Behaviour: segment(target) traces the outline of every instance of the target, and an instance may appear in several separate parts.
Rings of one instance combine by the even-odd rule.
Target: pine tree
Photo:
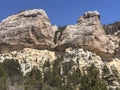
[[[6,70],[4,69],[2,64],[0,62],[0,89],[3,90],[7,90],[7,80],[8,78]]]
[[[31,72],[27,73],[28,74],[24,77],[25,81],[24,86],[25,90],[41,90],[43,85],[42,78],[42,74],[40,70],[35,67],[34,67]]]
[[[107,90],[106,84],[104,80],[103,81],[101,77],[100,79],[100,74],[98,69],[92,64],[91,66],[86,69],[86,70],[87,71],[83,70],[83,75],[81,79],[80,88],[78,89],[83,90]]]
[[[61,86],[61,76],[60,71],[61,73],[60,64],[60,60],[58,59],[56,59],[53,65],[52,72],[52,77],[51,84],[49,84],[53,87],[57,87],[60,88]]]

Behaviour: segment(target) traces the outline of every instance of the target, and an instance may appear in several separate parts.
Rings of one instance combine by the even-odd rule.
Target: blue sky
[[[96,10],[100,12],[101,16],[101,23],[104,24],[112,23],[116,21],[120,21],[120,0],[0,0],[0,21],[7,17],[8,16],[16,13],[23,10],[30,9],[36,9],[36,8],[40,9],[40,8],[45,10],[50,19],[52,23],[52,24],[61,25],[75,24],[77,21],[78,17],[82,15],[85,12],[91,10],[91,11]]]

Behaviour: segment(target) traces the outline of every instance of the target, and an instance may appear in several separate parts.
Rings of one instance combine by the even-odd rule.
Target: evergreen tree
[[[24,82],[25,88],[24,86],[25,90],[42,90],[43,83],[42,80],[42,74],[40,70],[35,67],[34,67],[31,72],[27,74],[24,78],[25,80],[25,84]]]
[[[71,78],[73,85],[73,87],[76,87],[81,81],[82,74],[79,68],[77,68],[73,73]]]
[[[23,75],[22,74],[21,70],[20,65],[17,60],[5,60],[2,64],[4,69],[6,70],[8,76],[10,77],[19,75]]]
[[[50,64],[49,59],[47,62],[46,60],[43,66],[44,79],[44,82],[49,85],[50,85],[51,81],[52,73],[50,66]]]
[[[56,59],[53,65],[52,72],[52,74],[50,86],[60,88],[61,86],[61,72],[60,59],[58,59],[60,58]]]
[[[91,66],[86,69],[86,70],[87,71],[83,70],[83,75],[81,79],[80,88],[80,90],[107,90],[106,84],[105,81],[100,78],[100,74],[98,69],[92,64]]]
[[[2,64],[0,62],[0,89],[3,90],[7,90],[7,80],[8,78],[6,70],[4,69]]]

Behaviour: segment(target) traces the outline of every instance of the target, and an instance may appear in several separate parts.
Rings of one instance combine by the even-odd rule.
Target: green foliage
[[[22,75],[21,69],[19,64],[17,60],[5,60],[2,64],[4,69],[6,70],[7,74],[9,77],[18,75]]]
[[[56,59],[53,65],[53,66],[52,70],[49,66],[47,66],[47,70],[45,71],[44,72],[44,82],[48,84],[49,86],[54,87],[59,87],[61,83],[60,69],[60,63],[59,59]],[[45,66],[46,66],[46,65],[45,64]]]
[[[6,72],[5,71],[3,68],[1,62],[0,65],[0,78],[2,78]]]
[[[59,30],[55,32],[54,43],[56,44],[58,40],[60,40],[61,37],[64,30],[65,30],[66,26],[59,26],[58,29]],[[59,35],[59,36],[58,37],[58,35]]]
[[[73,73],[71,77],[72,82],[74,87],[78,85],[81,81],[82,77],[82,74],[79,68],[77,68]]]
[[[48,59],[47,62],[46,60],[43,67],[50,67],[50,63]]]
[[[63,90],[61,89],[57,89],[59,88],[49,86],[48,84],[44,84],[42,89],[38,89],[41,90]]]
[[[24,86],[25,90],[41,90],[43,85],[42,80],[42,74],[40,70],[35,67],[34,67],[31,72],[30,72],[24,77],[25,81],[24,85],[26,86]]]
[[[70,62],[67,62],[63,64],[63,73],[65,76],[68,75],[72,68],[74,64],[74,63],[71,59]]]
[[[30,78],[33,79],[37,80],[41,80],[42,76],[42,74],[40,70],[35,67],[34,67],[30,73]]]
[[[50,68],[47,68],[46,72],[45,70],[44,73],[44,82],[48,84],[49,86],[51,81],[52,75],[52,73]]]
[[[106,84],[104,80],[101,79],[99,75],[100,75],[99,72],[99,70],[92,64],[91,66],[87,68],[87,72],[86,73],[84,69],[83,71],[83,75],[81,79],[82,84],[81,82],[80,84],[80,90],[107,90]]]
[[[0,86],[1,90],[7,90],[8,89],[8,85],[12,85],[16,84],[16,85],[21,83],[18,82],[22,81],[22,73],[20,67],[20,66],[17,60],[6,60],[1,64],[0,65],[0,83],[1,81]]]
[[[7,78],[8,80],[7,74],[2,65],[1,63],[0,66],[0,89],[3,90],[7,90]]]
[[[56,59],[53,65],[52,71],[51,75],[52,73],[51,77],[52,75],[51,80],[50,86],[51,85],[53,87],[60,87],[61,85],[61,77],[60,73],[61,75],[60,70],[61,72],[60,67],[60,62],[58,58],[57,61]]]
[[[114,78],[116,78],[120,81],[119,77],[118,72],[115,68],[116,67],[111,67],[113,74],[111,75],[111,73],[108,67],[106,66],[103,67],[102,72],[102,78],[100,75],[100,71],[92,63],[90,67],[87,67],[80,70],[76,65],[74,68],[75,63],[71,60],[70,62],[63,62],[63,57],[56,59],[51,68],[51,65],[48,59],[43,66],[43,72],[41,72],[38,68],[34,67],[31,72],[27,73],[27,75],[25,76],[23,76],[20,70],[20,66],[18,62],[15,60],[7,60],[0,64],[0,86],[1,90],[7,90],[8,88],[9,83],[13,83],[13,87],[15,83],[19,85],[23,86],[24,90],[108,90],[107,87],[107,85],[111,85],[109,80],[110,80],[111,76]],[[117,89],[116,87],[116,90],[119,90],[119,88]],[[63,72],[60,71],[64,70],[63,71]],[[21,83],[18,83],[19,82]]]
[[[108,67],[106,66],[108,65],[104,65],[103,69],[102,67],[102,72],[103,76],[105,76],[111,73],[110,72],[110,71]]]

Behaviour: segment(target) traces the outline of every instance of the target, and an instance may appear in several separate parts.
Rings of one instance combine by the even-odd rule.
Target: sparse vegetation
[[[102,78],[100,75],[100,71],[92,64],[91,66],[81,70],[78,68],[73,68],[74,64],[73,62],[62,63],[62,58],[57,58],[54,63],[52,68],[51,69],[49,60],[45,62],[44,66],[43,67],[44,71],[42,72],[38,69],[35,67],[33,68],[31,72],[27,73],[27,75],[25,76],[22,75],[22,72],[21,72],[19,63],[15,60],[7,60],[0,64],[0,86],[1,90],[7,90],[9,85],[9,84],[13,86],[16,84],[19,86],[23,87],[23,89],[21,90],[112,90],[112,89],[107,87],[111,82],[109,81],[111,77],[109,76],[113,75],[114,78],[119,78],[118,73],[114,67],[110,67],[113,73],[112,75],[107,66],[105,66],[103,67],[102,72]],[[119,90],[117,87],[116,90]],[[63,68],[63,71],[60,70],[62,70]],[[62,65],[62,69],[61,68]]]

